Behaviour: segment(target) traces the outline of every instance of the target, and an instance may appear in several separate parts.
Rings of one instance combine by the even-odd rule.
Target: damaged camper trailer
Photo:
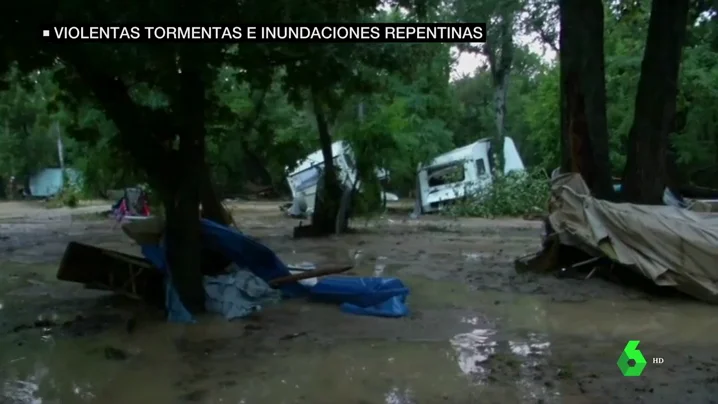
[[[491,184],[492,180],[491,174],[492,170],[490,157],[491,151],[489,139],[483,139],[434,158],[431,163],[420,168],[418,174],[418,205],[421,209],[421,213],[429,213],[438,211],[447,203],[475,193]],[[505,136],[503,149],[505,166],[504,173],[524,170],[524,165],[513,140]]]
[[[315,203],[315,197],[317,185],[324,165],[324,160],[321,150],[317,150],[298,163],[294,170],[287,169],[287,179],[293,198],[293,204],[289,211],[291,216],[302,216],[312,213]],[[337,141],[332,144],[332,154],[339,179],[345,187],[351,187],[356,180],[357,173],[353,151],[348,143],[343,141]],[[377,168],[376,172],[380,182],[385,183],[389,178],[389,174],[385,169]],[[394,194],[383,192],[387,201],[395,201],[399,198]]]

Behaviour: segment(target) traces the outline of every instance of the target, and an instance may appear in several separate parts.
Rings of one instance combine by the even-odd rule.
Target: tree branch
[[[59,51],[60,57],[71,66],[80,78],[94,94],[99,104],[119,130],[121,142],[136,160],[139,165],[147,171],[149,178],[167,178],[163,175],[166,169],[163,163],[168,157],[168,151],[163,148],[159,140],[160,137],[170,137],[172,122],[168,114],[147,108],[139,106],[131,99],[126,85],[120,78],[107,76],[88,64],[85,60],[93,60],[75,47],[67,47]],[[164,188],[165,184],[153,184],[153,186]]]

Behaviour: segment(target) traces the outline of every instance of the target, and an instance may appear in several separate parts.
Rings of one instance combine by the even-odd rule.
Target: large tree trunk
[[[607,129],[603,40],[603,5],[601,0],[559,0],[561,25],[560,38],[561,112],[561,172],[579,172],[595,197],[612,200],[613,194],[610,167]]]
[[[319,95],[316,91],[312,91],[312,101],[319,134],[320,144],[324,161],[323,175],[320,181],[321,187],[318,186],[316,200],[314,210],[312,217],[312,234],[316,236],[323,235],[329,235],[335,233],[337,229],[336,221],[338,214],[342,191],[338,181],[334,164],[332,148],[332,140],[329,131],[322,101]],[[347,224],[342,224],[339,228],[343,231]]]
[[[668,153],[669,134],[673,126],[678,88],[678,80],[683,44],[686,35],[688,12],[690,4],[689,0],[653,0],[646,44],[637,92],[633,124],[629,134],[627,160],[623,177],[623,198],[629,202],[645,204],[661,204],[663,192],[667,182],[666,157]]]
[[[179,145],[177,150],[169,152],[174,156],[171,167],[175,174],[175,181],[172,181],[174,194],[164,198],[167,217],[166,237],[167,257],[174,284],[186,308],[193,313],[203,311],[205,297],[202,279],[200,212],[201,190],[208,184],[203,184],[203,176],[209,174],[204,160],[205,152],[205,85],[202,75],[202,67],[194,64],[189,49],[179,55],[181,65],[179,96],[174,102],[180,123]],[[216,206],[207,206],[211,209]]]
[[[489,63],[494,87],[494,99],[496,134],[491,141],[491,153],[490,158],[492,169],[500,173],[504,172],[505,158],[503,150],[506,128],[507,98],[509,83],[509,78],[514,56],[513,29],[514,22],[513,11],[508,9],[503,9],[500,16],[499,26],[496,32],[498,37],[495,41],[489,38],[483,47]]]
[[[499,173],[503,173],[505,165],[504,144],[506,124],[506,115],[507,109],[506,105],[508,89],[508,82],[509,76],[508,72],[504,72],[499,80],[495,84],[495,113],[496,127],[497,131],[495,136],[491,143],[491,158],[493,158],[493,164],[492,168]]]

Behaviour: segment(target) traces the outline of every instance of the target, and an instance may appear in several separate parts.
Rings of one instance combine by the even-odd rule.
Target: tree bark
[[[499,23],[498,48],[492,40],[488,38],[484,48],[489,63],[494,89],[494,104],[495,112],[496,134],[491,142],[491,153],[490,158],[493,169],[500,173],[504,172],[505,158],[503,150],[506,127],[506,121],[507,99],[509,79],[514,54],[513,31],[514,20],[511,10],[502,10]]]
[[[623,198],[628,202],[644,204],[662,204],[662,195],[668,180],[666,161],[669,149],[669,136],[673,127],[678,89],[678,80],[683,44],[687,30],[687,22],[690,0],[653,0],[646,43],[637,92],[633,124],[629,134],[627,160],[623,177]]]
[[[505,163],[504,147],[506,111],[507,110],[506,103],[508,88],[508,72],[504,72],[499,81],[495,83],[495,115],[497,131],[495,138],[491,141],[492,157],[494,162],[493,169],[497,172],[503,174]]]
[[[324,165],[322,177],[320,180],[322,186],[317,188],[317,195],[312,219],[313,235],[329,235],[335,233],[337,230],[336,222],[339,210],[339,206],[342,194],[341,188],[338,181],[334,164],[333,156],[331,135],[328,128],[323,104],[318,91],[312,90],[312,101],[319,134],[320,144],[324,161]],[[346,223],[339,227],[341,231],[345,230]]]
[[[191,313],[203,312],[205,296],[202,275],[202,259],[200,217],[201,190],[206,187],[202,177],[209,174],[204,160],[205,152],[205,119],[206,100],[202,66],[198,66],[192,48],[186,47],[179,55],[180,62],[179,87],[178,98],[173,100],[181,130],[178,132],[179,144],[176,150],[171,151],[173,158],[170,165],[175,173],[172,183],[172,193],[164,197],[166,213],[166,251],[173,282],[185,306]]]
[[[560,50],[561,154],[561,172],[579,172],[595,197],[606,199],[613,199],[607,130],[603,38],[603,5],[601,0],[560,0]]]

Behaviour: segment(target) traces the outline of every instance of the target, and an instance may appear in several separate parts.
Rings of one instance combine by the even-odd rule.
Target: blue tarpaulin
[[[327,276],[319,279],[316,285],[310,288],[310,295],[314,300],[337,303],[341,305],[342,310],[349,313],[389,317],[401,317],[408,314],[408,310],[405,304],[409,291],[399,279],[393,278],[365,277],[351,277]]]
[[[327,276],[319,278],[314,286],[308,287],[298,283],[286,284],[280,287],[283,297],[288,298],[305,296],[315,300],[339,304],[344,312],[355,314],[388,317],[401,317],[409,314],[405,302],[410,290],[397,278]],[[290,275],[289,269],[270,248],[232,228],[224,226],[202,218],[201,225],[203,247],[220,253],[235,263],[238,267],[247,269],[267,283],[274,279]],[[193,318],[182,304],[172,284],[163,246],[147,246],[142,246],[142,254],[166,275],[166,304],[169,320],[179,322],[194,322]]]

